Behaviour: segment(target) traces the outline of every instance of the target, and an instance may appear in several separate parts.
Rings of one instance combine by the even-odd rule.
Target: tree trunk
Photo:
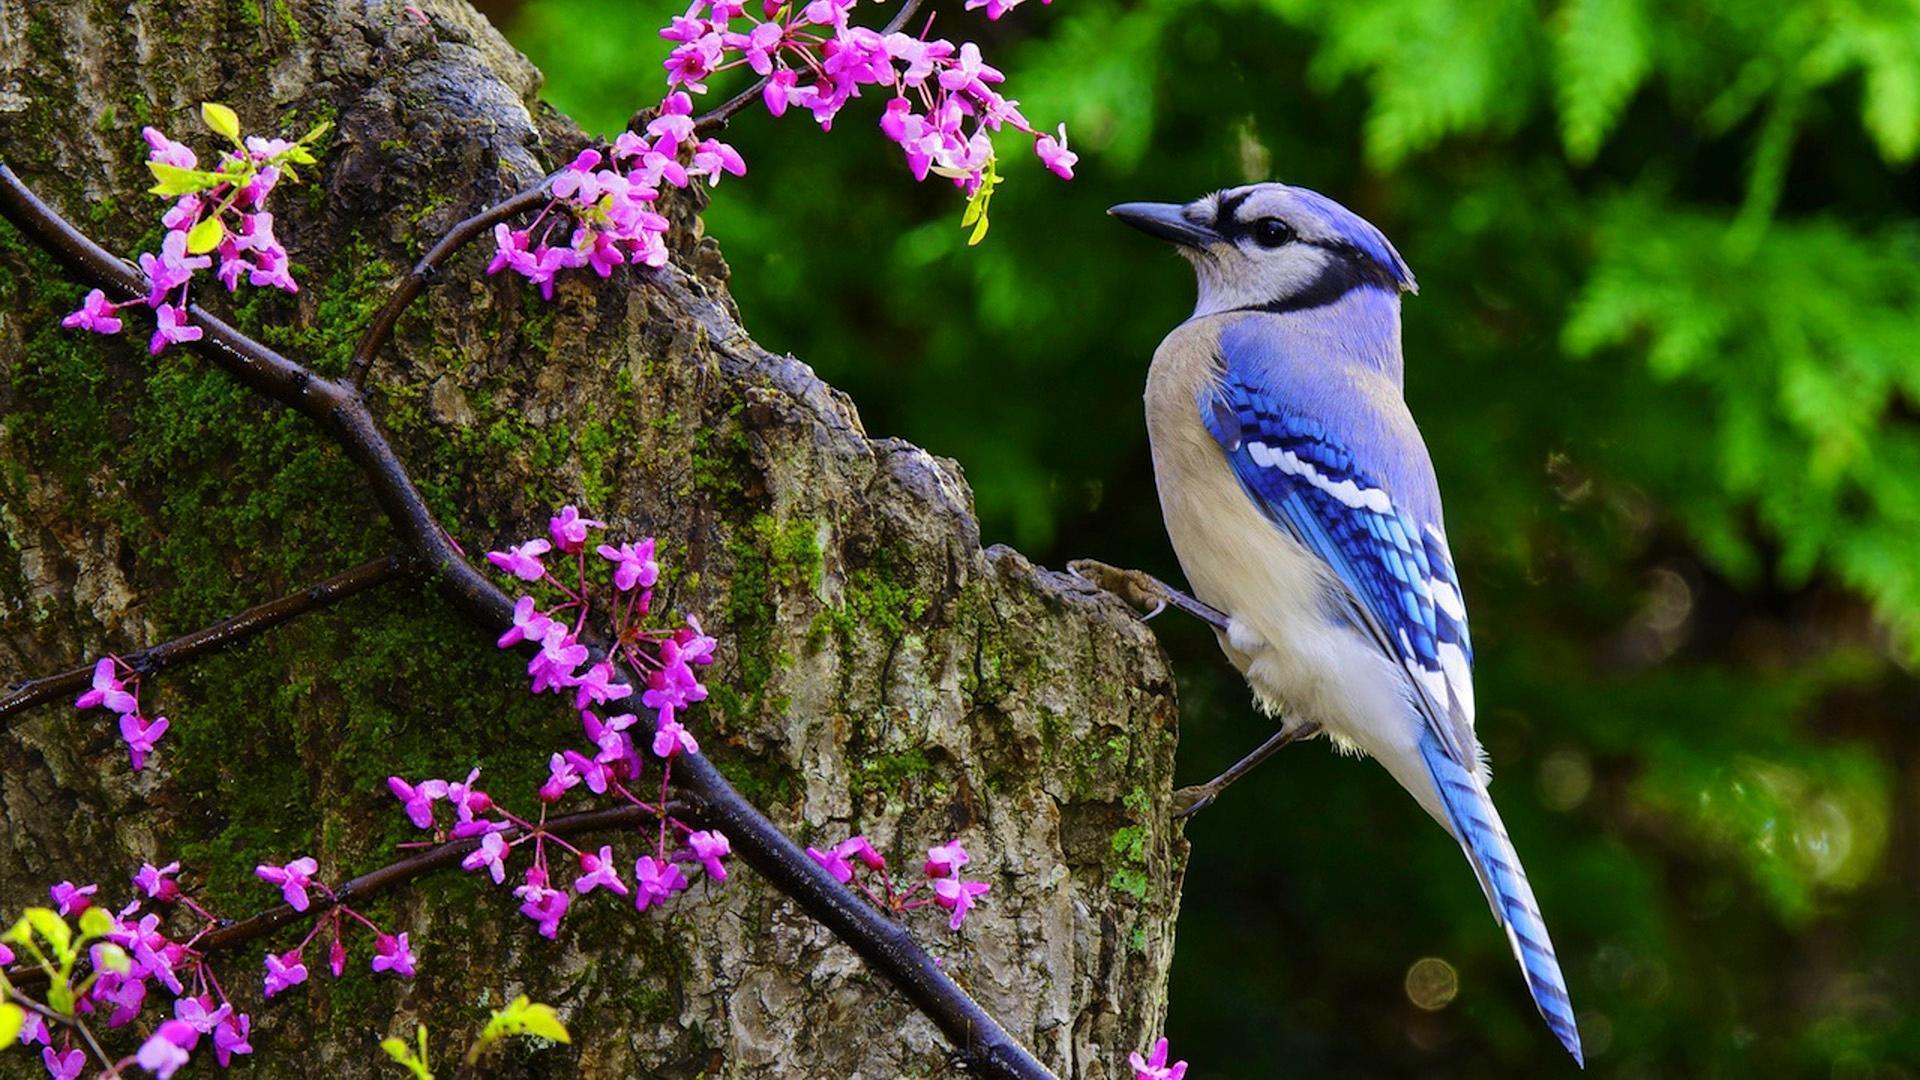
[[[553,506],[575,501],[623,535],[661,538],[667,607],[697,615],[723,642],[712,697],[689,720],[711,758],[796,840],[823,844],[859,831],[909,874],[929,844],[964,837],[993,892],[958,935],[930,916],[913,925],[957,981],[1062,1076],[1113,1077],[1160,1026],[1185,847],[1167,814],[1176,730],[1172,677],[1150,634],[1122,603],[981,540],[959,467],[897,440],[867,438],[852,405],[797,360],[760,350],[737,323],[719,249],[701,236],[693,198],[677,198],[671,268],[565,279],[551,303],[521,284],[483,276],[484,252],[463,253],[401,324],[370,379],[376,408],[444,524],[470,554],[538,533]],[[150,123],[210,154],[197,104],[231,103],[250,132],[293,135],[326,118],[336,125],[317,170],[276,194],[276,230],[294,252],[300,294],[197,295],[266,342],[332,376],[399,273],[453,222],[533,182],[583,145],[574,125],[535,102],[539,74],[464,3],[372,0],[0,0],[0,157],[65,215],[115,252],[153,249],[160,235],[139,130]],[[183,860],[188,888],[234,918],[278,900],[251,868],[310,853],[334,881],[390,860],[394,843],[418,838],[383,787],[386,776],[460,776],[477,763],[494,797],[528,811],[549,751],[579,741],[569,709],[525,693],[522,668],[423,581],[381,587],[221,655],[149,678],[142,697],[175,724],[144,772],[132,773],[109,718],[52,704],[14,719],[0,736],[0,911],[10,917],[57,880],[94,881],[117,904],[140,861]],[[84,291],[12,229],[0,224],[0,668],[9,683],[164,640],[395,547],[355,468],[310,424],[177,349],[149,359],[141,311],[115,341],[59,328]],[[343,980],[317,979],[262,1007],[260,945],[222,958],[215,970],[255,1020],[258,1067],[270,1075],[369,1075],[387,1068],[374,1043],[423,1019],[447,1062],[502,1000],[523,992],[558,1006],[576,1037],[572,1047],[515,1052],[514,1071],[590,1076],[929,1076],[942,1071],[945,1044],[930,1023],[794,905],[743,868],[723,889],[697,888],[661,915],[587,897],[553,943],[535,936],[506,889],[456,871],[373,902],[371,914],[413,934],[423,962],[414,982],[367,974],[363,935]],[[8,1076],[28,1059],[0,1052]]]

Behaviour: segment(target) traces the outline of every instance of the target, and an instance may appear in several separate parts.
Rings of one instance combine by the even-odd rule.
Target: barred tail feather
[[[1451,827],[1462,846],[1492,906],[1496,920],[1505,929],[1534,1002],[1550,1029],[1583,1068],[1584,1060],[1568,993],[1553,947],[1533,893],[1500,818],[1481,780],[1453,759],[1430,732],[1421,737],[1422,754],[1435,783]]]

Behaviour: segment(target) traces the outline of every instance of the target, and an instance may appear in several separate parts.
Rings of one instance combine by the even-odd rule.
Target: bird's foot
[[[1105,591],[1112,593],[1142,613],[1143,619],[1151,619],[1170,606],[1194,616],[1221,630],[1225,630],[1230,622],[1225,614],[1210,606],[1140,570],[1118,568],[1093,559],[1079,559],[1068,562],[1069,572]]]
[[[1213,783],[1207,783],[1178,789],[1172,793],[1172,820],[1181,820],[1191,817],[1212,804],[1220,793],[1220,787]]]

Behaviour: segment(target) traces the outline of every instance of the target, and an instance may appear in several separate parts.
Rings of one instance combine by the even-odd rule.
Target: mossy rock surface
[[[674,265],[660,275],[572,276],[548,304],[518,283],[483,276],[484,252],[465,252],[402,324],[372,375],[376,408],[442,521],[470,553],[539,532],[552,506],[579,502],[624,535],[660,537],[669,608],[698,615],[723,643],[711,700],[691,717],[710,757],[803,844],[861,832],[909,872],[932,842],[963,836],[993,892],[958,936],[928,917],[920,934],[957,979],[1064,1076],[1112,1077],[1160,1025],[1185,846],[1166,819],[1176,728],[1172,678],[1150,634],[1117,602],[980,539],[960,467],[897,440],[867,438],[852,404],[797,360],[762,351],[736,322],[720,251],[699,233],[697,196],[672,201]],[[335,122],[316,175],[275,197],[303,291],[201,296],[269,344],[333,374],[398,273],[454,221],[532,181],[579,149],[578,129],[537,102],[538,73],[465,4],[420,0],[424,26],[398,3],[202,0],[0,3],[0,158],[108,248],[131,254],[159,238],[138,129],[149,122],[204,147],[197,103],[227,101],[251,131],[286,133]],[[0,737],[0,910],[15,912],[60,879],[97,880],[116,897],[140,861],[182,859],[187,883],[219,912],[239,916],[274,899],[250,868],[310,853],[335,880],[381,865],[411,833],[383,779],[460,774],[477,764],[498,798],[528,805],[549,751],[577,740],[577,720],[559,703],[527,696],[520,666],[425,583],[362,595],[214,658],[151,679],[145,695],[175,726],[146,771],[133,774],[109,722],[54,704],[9,721]],[[394,540],[351,465],[308,422],[246,392],[190,353],[148,357],[139,313],[114,341],[58,328],[85,290],[0,224],[0,676],[11,682],[166,639],[393,548]],[[219,970],[255,1019],[258,1074],[370,1076],[386,1068],[374,1044],[426,1020],[444,1054],[496,1006],[522,991],[561,1009],[575,1044],[514,1056],[510,1072],[550,1076],[934,1076],[945,1046],[932,1026],[795,906],[743,868],[725,888],[644,917],[609,899],[580,902],[556,943],[536,937],[507,892],[455,873],[379,899],[369,913],[413,934],[423,962],[412,983],[366,975],[363,940],[345,980],[318,979],[266,1006],[258,998],[261,947],[223,958]],[[0,1051],[0,1076],[37,1063]]]

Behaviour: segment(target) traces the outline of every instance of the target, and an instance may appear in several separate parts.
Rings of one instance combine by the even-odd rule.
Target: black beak
[[[1219,235],[1211,229],[1194,223],[1186,217],[1182,206],[1168,203],[1134,202],[1112,206],[1107,213],[1148,234],[1184,247],[1203,248],[1220,239]]]

